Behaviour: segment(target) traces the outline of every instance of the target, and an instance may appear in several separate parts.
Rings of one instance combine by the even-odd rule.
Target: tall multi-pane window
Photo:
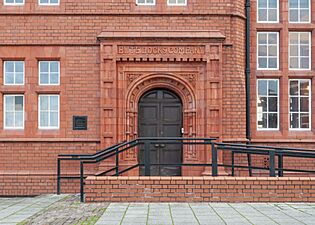
[[[257,13],[257,18],[258,22],[271,23],[275,23],[279,22],[279,5],[278,0],[258,0],[257,8],[258,6]]]
[[[289,22],[294,23],[309,23],[310,21],[310,12],[311,14],[310,6],[311,0],[289,0]]]
[[[59,85],[60,79],[60,62],[58,61],[40,61],[39,64],[39,84],[42,85]]]
[[[309,130],[311,126],[310,127],[311,121],[311,80],[309,79],[293,79],[289,80],[289,100],[290,122],[290,129],[295,130]]]
[[[155,5],[155,0],[136,0],[136,4],[139,5]]]
[[[59,127],[59,95],[39,95],[39,128],[42,129],[58,129]]]
[[[4,61],[4,85],[23,85],[24,83],[24,61]]]
[[[290,32],[289,35],[289,68],[292,69],[309,70],[311,67],[311,33],[309,32]]]
[[[257,82],[257,130],[279,130],[279,83],[278,79],[258,79]]]
[[[59,0],[39,0],[39,5],[59,5]]]
[[[168,5],[175,5],[173,6],[180,5],[187,5],[187,0],[168,0]]]
[[[258,58],[257,63],[257,68],[260,70],[277,70],[279,67],[279,56],[278,58],[279,50],[279,33],[277,32],[258,32],[257,37]]]
[[[4,0],[4,5],[24,5],[24,0]]]
[[[24,129],[24,96],[22,95],[4,95],[4,129]]]

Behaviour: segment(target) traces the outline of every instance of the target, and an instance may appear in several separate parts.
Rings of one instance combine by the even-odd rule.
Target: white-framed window
[[[289,22],[292,23],[308,23],[310,22],[311,14],[311,0],[289,0]]]
[[[173,6],[186,6],[187,4],[187,0],[168,0],[167,3],[168,5]]]
[[[38,116],[39,120],[38,123],[39,129],[59,129],[60,111],[59,95],[47,95],[41,94],[43,95],[39,95],[38,100]]]
[[[38,0],[39,5],[49,5],[47,6],[52,5],[59,5],[59,0]]]
[[[155,0],[136,0],[136,4],[139,5],[155,5]]]
[[[278,23],[279,21],[279,0],[258,0],[257,7],[257,21],[260,23]]]
[[[24,61],[4,61],[4,85],[24,85]]]
[[[59,85],[60,83],[60,62],[58,61],[39,61],[39,85]]]
[[[20,5],[24,5],[24,0],[4,0],[4,5],[15,5],[19,6]]]
[[[257,35],[257,69],[260,70],[278,70],[279,68],[279,33],[277,32],[258,32]]]
[[[309,32],[289,32],[289,69],[292,70],[310,70],[311,68],[311,33]]]
[[[257,82],[257,130],[279,130],[279,79],[258,79]]]
[[[311,80],[309,79],[290,79],[289,82],[289,114],[290,130],[310,130],[311,128]]]
[[[24,129],[24,95],[15,95],[8,94],[4,95],[4,129]]]

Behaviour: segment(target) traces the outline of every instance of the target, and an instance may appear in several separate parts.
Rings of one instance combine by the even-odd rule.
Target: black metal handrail
[[[150,176],[150,170],[151,166],[195,166],[212,167],[212,176],[218,176],[218,168],[221,167],[231,168],[231,175],[235,176],[235,168],[243,168],[248,169],[250,177],[252,174],[252,170],[265,170],[269,171],[269,176],[273,177],[277,175],[281,177],[283,176],[285,171],[294,172],[302,172],[315,173],[315,170],[308,170],[284,168],[284,157],[315,158],[315,150],[311,150],[298,148],[291,148],[268,146],[246,144],[224,143],[215,142],[216,138],[188,138],[168,137],[164,138],[150,137],[145,137],[141,138],[138,138],[131,141],[125,141],[115,145],[93,154],[63,154],[59,155],[57,165],[57,194],[60,194],[60,185],[61,179],[80,179],[80,189],[81,201],[84,202],[84,178],[86,177],[84,174],[84,164],[91,164],[100,162],[115,156],[115,166],[107,170],[97,174],[99,176],[106,175],[112,172],[111,176],[118,176],[138,167],[143,166],[145,176]],[[150,156],[150,146],[153,144],[179,144],[183,146],[186,145],[202,145],[211,147],[211,163],[179,163],[175,164],[157,163],[151,163]],[[121,170],[120,171],[119,156],[120,154],[143,144],[144,154],[144,162],[135,164]],[[61,176],[61,161],[78,160],[80,161],[80,176]],[[269,157],[269,167],[264,167],[252,166],[251,159],[251,155],[265,155]],[[227,151],[231,152],[232,158],[231,164],[218,163],[218,151]],[[235,154],[247,154],[248,158],[248,165],[235,165]],[[276,167],[276,157],[279,160]]]

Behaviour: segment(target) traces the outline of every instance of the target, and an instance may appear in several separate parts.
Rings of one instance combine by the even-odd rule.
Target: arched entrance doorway
[[[138,127],[139,137],[181,137],[181,131],[183,123],[183,115],[181,99],[174,93],[165,89],[154,89],[143,94],[139,101],[138,108],[139,115],[138,116]],[[182,163],[182,146],[178,144],[155,144],[150,147],[150,155],[151,163],[174,164]],[[151,175],[156,176],[181,176],[181,166],[151,166]],[[143,150],[140,149],[139,156],[139,161],[143,162],[144,157]],[[140,175],[144,175],[144,169],[140,167]]]

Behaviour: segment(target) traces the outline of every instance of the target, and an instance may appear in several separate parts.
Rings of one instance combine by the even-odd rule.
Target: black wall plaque
[[[73,130],[87,130],[87,116],[73,116]]]

